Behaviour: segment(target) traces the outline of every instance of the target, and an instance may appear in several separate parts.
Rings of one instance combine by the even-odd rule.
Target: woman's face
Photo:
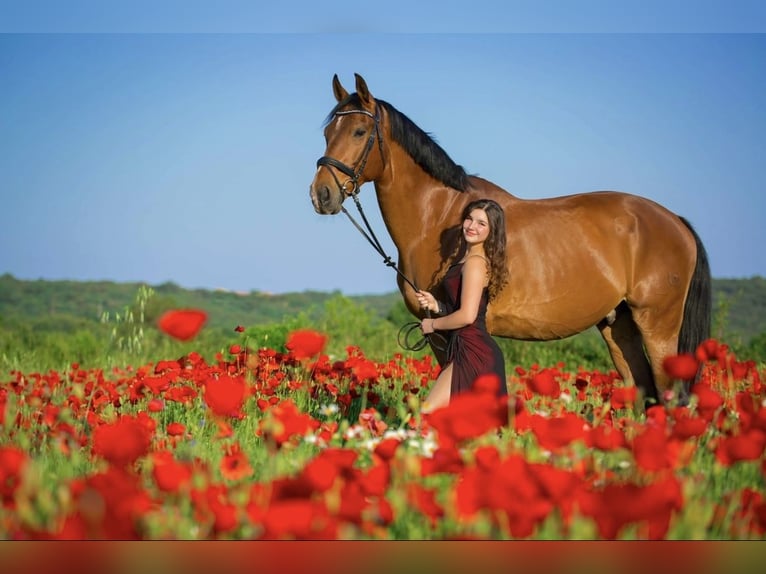
[[[465,240],[469,245],[482,243],[487,239],[490,229],[488,218],[486,212],[482,209],[477,208],[470,212],[463,222],[462,227]]]

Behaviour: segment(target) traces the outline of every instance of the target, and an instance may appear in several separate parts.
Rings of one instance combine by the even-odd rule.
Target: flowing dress
[[[488,302],[488,289],[484,287],[477,316],[473,323],[456,330],[449,331],[450,335],[447,364],[452,363],[453,367],[451,385],[451,397],[469,391],[477,378],[482,375],[493,373],[499,377],[500,383],[498,395],[506,395],[507,391],[504,358],[498,345],[488,332],[486,326],[486,314]],[[450,312],[460,306],[462,283],[462,262],[450,267],[443,279],[444,291],[448,299],[447,307]]]

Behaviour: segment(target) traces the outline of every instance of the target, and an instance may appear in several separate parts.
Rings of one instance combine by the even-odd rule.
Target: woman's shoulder
[[[465,266],[467,264],[471,261],[470,265],[476,265],[480,260],[487,267],[489,267],[489,260],[485,256],[478,254],[473,254],[465,257],[460,263]]]

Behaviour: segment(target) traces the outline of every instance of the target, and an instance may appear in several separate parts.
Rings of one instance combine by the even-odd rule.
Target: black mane
[[[443,149],[436,142],[432,136],[422,130],[404,114],[400,112],[389,103],[378,99],[377,104],[385,109],[389,117],[391,134],[392,139],[400,145],[424,171],[447,186],[463,192],[469,187],[468,175],[463,167],[455,163]],[[325,120],[324,125],[329,124],[340,109],[348,105],[352,105],[361,109],[361,102],[358,94],[352,93],[336,105]]]

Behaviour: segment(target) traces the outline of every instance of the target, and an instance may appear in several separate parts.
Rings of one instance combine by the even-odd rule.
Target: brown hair
[[[502,207],[496,202],[490,199],[478,199],[467,204],[462,213],[461,222],[465,220],[474,209],[483,209],[487,215],[489,226],[489,234],[484,243],[484,250],[489,263],[488,295],[491,301],[500,292],[508,280],[508,272],[506,258],[506,236],[505,217]],[[464,253],[467,246],[461,232],[458,237],[458,241],[451,255],[447,258],[446,265],[442,269],[447,268]]]

